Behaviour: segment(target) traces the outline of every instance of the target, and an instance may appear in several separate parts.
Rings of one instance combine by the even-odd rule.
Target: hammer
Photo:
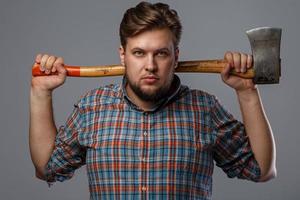
[[[233,68],[230,73],[237,76],[248,79],[253,79],[254,84],[272,84],[279,83],[279,79],[281,75],[280,43],[281,41],[281,28],[263,27],[259,27],[246,31],[250,42],[254,63],[252,68],[247,70],[245,73],[236,72]],[[93,77],[114,76],[123,75],[125,71],[124,66],[120,65],[87,66],[68,66],[64,66],[67,71],[67,76],[76,77]],[[228,63],[224,60],[194,60],[192,61],[182,61],[178,62],[178,66],[175,71],[178,72],[189,72],[212,73],[220,73]],[[39,64],[34,64],[32,71],[32,76],[41,76],[48,75],[41,71]]]

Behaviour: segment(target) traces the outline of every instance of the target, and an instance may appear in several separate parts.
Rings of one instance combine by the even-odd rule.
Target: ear
[[[119,53],[120,61],[121,65],[125,66],[125,50],[121,44],[119,48]]]

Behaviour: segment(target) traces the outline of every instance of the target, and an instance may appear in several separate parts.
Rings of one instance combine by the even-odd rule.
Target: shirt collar
[[[172,87],[173,88],[171,92],[170,90],[170,94],[166,95],[166,97],[157,102],[153,108],[146,112],[154,112],[158,110],[160,108],[167,104],[171,101],[176,97],[178,96],[182,88],[180,79],[175,73],[171,88]],[[126,89],[127,80],[125,76],[124,75],[122,82],[122,91],[123,97],[128,104],[135,109],[142,111],[144,111],[143,110],[133,103],[133,102],[128,95]]]

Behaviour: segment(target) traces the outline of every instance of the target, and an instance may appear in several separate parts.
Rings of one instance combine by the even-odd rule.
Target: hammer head
[[[279,79],[281,74],[280,46],[281,36],[281,28],[260,27],[253,29],[249,30],[246,32],[250,41],[254,62],[254,73],[255,73],[253,81],[257,84],[268,84],[279,83]]]

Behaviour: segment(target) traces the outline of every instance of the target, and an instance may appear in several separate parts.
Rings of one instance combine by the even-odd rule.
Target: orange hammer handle
[[[64,66],[67,72],[67,76],[76,77],[92,77],[111,76],[116,76],[124,74],[124,67],[120,65],[116,65],[98,66],[68,66],[66,65]],[[32,75],[35,76],[44,76],[57,74],[57,72],[53,73],[47,74],[43,71],[40,70],[40,65],[36,63],[33,66],[32,71]]]

